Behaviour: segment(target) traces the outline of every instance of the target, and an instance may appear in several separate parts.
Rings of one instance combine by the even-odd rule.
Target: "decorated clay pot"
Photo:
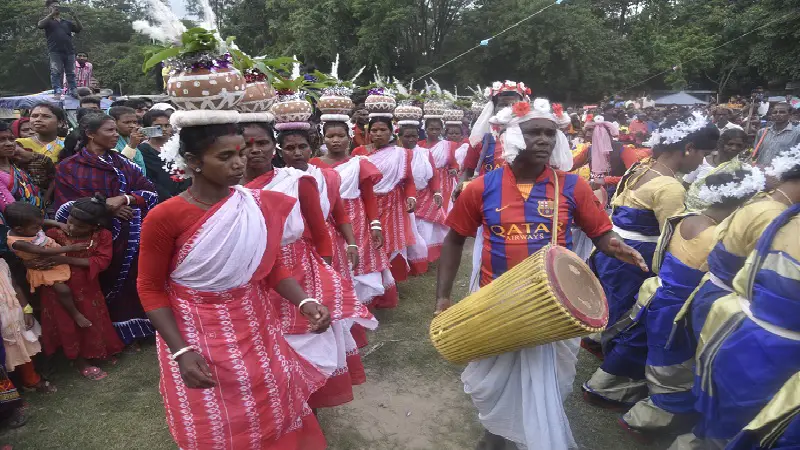
[[[463,119],[464,113],[463,111],[456,109],[445,109],[443,115],[443,120],[446,122],[459,122]]]
[[[443,103],[436,101],[429,101],[424,104],[424,110],[425,116],[438,116],[440,117],[444,115],[445,107]]]
[[[392,113],[396,106],[396,102],[393,97],[384,95],[373,94],[368,96],[365,102],[365,107],[372,113]]]
[[[244,96],[237,106],[240,112],[249,113],[267,112],[276,100],[276,93],[273,87],[266,81],[261,81],[247,84]]]
[[[397,107],[394,111],[395,118],[399,120],[414,120],[418,121],[422,118],[423,112],[421,108],[413,106],[407,105],[402,105]]]
[[[283,123],[292,122],[307,122],[313,113],[312,107],[309,102],[304,99],[294,99],[291,100],[279,102],[273,105],[271,109],[272,113],[276,116],[276,120]]]
[[[471,109],[474,113],[479,114],[482,112],[486,104],[485,102],[481,102],[473,101],[471,105]]]
[[[244,96],[246,87],[245,79],[239,71],[233,68],[223,68],[212,71],[204,68],[200,68],[176,74],[170,77],[167,84],[167,89],[172,101],[179,109],[188,110],[233,110]]]
[[[322,95],[317,102],[317,106],[323,114],[338,115],[349,115],[354,107],[354,104],[350,98],[342,96],[328,96]]]

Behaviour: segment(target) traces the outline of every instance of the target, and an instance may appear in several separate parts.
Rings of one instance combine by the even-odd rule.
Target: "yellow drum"
[[[463,363],[520,349],[586,335],[601,331],[607,326],[609,312],[602,286],[584,261],[568,249],[547,245],[487,285],[437,316],[430,326],[430,337],[435,347],[445,359],[455,363]]]

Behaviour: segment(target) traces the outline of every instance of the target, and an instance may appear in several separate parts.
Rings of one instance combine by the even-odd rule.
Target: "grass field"
[[[347,405],[322,411],[319,416],[332,450],[464,450],[474,448],[481,432],[476,413],[459,380],[460,368],[444,362],[429,343],[427,333],[434,304],[434,273],[400,284],[401,305],[393,310],[377,312],[381,325],[377,332],[370,333],[370,345],[363,351],[368,380],[366,384],[355,388],[356,399]],[[64,361],[58,361],[53,381],[58,387],[58,393],[48,396],[33,394],[27,395],[29,422],[25,427],[0,435],[0,444],[10,444],[17,450],[61,449],[66,450],[175,449],[166,425],[158,384],[159,373],[154,347],[147,347],[139,354],[122,356],[115,367],[104,367],[110,377],[98,382],[86,381]],[[635,444],[616,424],[615,414],[587,406],[579,397],[580,383],[589,378],[598,362],[583,351],[579,363],[574,392],[565,404],[575,437],[582,449],[605,450],[664,449],[670,444],[668,439],[649,445]],[[457,285],[457,299],[465,293],[469,254],[465,255]]]

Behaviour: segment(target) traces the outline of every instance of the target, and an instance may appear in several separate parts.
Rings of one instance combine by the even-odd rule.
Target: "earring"
[[[195,172],[199,173],[201,172],[201,168],[197,168],[196,167]]]

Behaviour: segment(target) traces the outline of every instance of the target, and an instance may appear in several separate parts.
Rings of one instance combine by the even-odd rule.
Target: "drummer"
[[[508,119],[508,127],[503,137],[505,162],[502,167],[469,183],[457,201],[446,223],[451,229],[444,241],[438,275],[436,314],[451,306],[452,286],[460,264],[465,240],[483,226],[484,241],[480,285],[484,286],[550,242],[554,207],[554,176],[558,176],[559,202],[558,244],[571,248],[571,223],[577,223],[603,252],[646,269],[646,265],[640,254],[625,244],[612,232],[612,224],[586,181],[578,176],[553,169],[549,163],[564,155],[552,155],[556,146],[557,125],[548,101],[538,98],[532,107],[524,101],[500,112],[498,116]],[[506,440],[525,445],[528,450],[564,450],[575,446],[562,403],[572,386],[579,342],[573,339],[516,351],[470,363],[462,376],[466,392],[471,395],[486,431],[480,449],[505,449]]]

